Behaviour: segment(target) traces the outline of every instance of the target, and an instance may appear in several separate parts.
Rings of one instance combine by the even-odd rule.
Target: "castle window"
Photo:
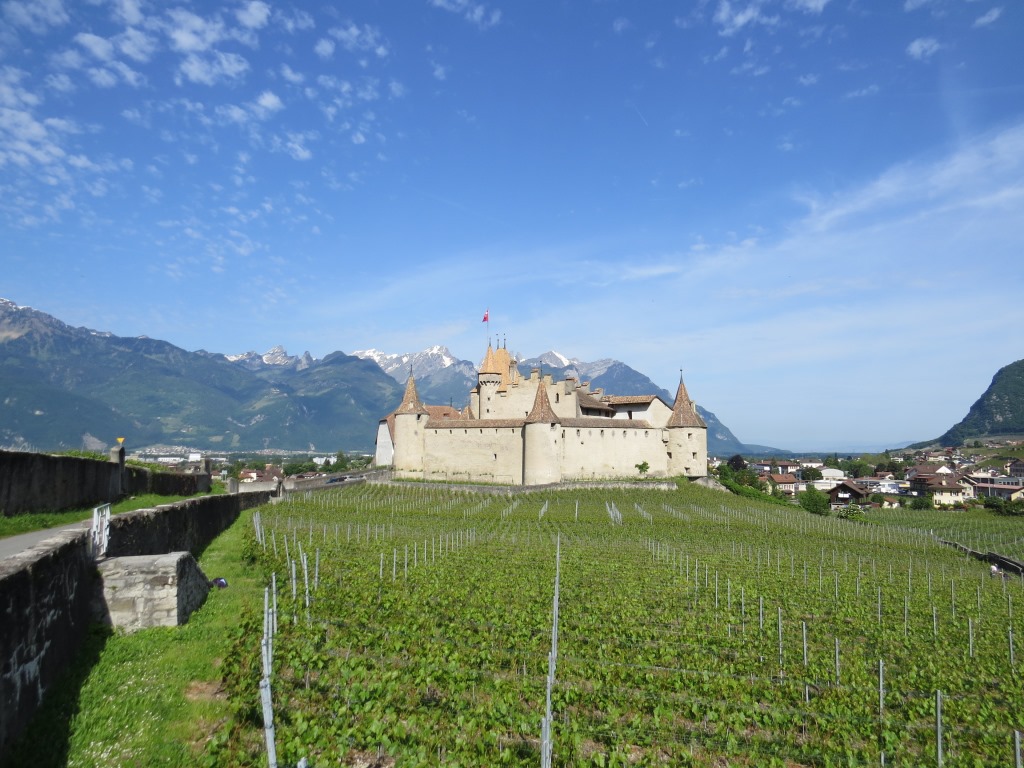
[[[622,436],[625,438],[627,435],[627,431],[623,429]]]
[[[555,400],[556,404],[559,403],[559,397],[560,397],[559,393],[556,393]]]
[[[692,439],[692,433],[687,433],[687,439]]]
[[[578,428],[576,431],[576,436],[579,437],[580,437],[581,432]]]
[[[692,458],[695,459],[697,458],[697,453],[695,452],[692,453]]]
[[[630,410],[626,413],[628,413],[628,419],[631,420],[633,419],[633,412],[634,411]]]
[[[552,431],[556,430],[556,423],[551,423],[550,428]]]
[[[497,460],[497,453],[493,454],[493,460]]]
[[[648,431],[645,430],[644,435],[645,439],[648,435]]]

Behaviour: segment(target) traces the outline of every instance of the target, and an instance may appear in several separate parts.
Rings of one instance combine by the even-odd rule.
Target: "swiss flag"
[[[482,319],[482,322],[489,322],[489,309],[486,309]]]

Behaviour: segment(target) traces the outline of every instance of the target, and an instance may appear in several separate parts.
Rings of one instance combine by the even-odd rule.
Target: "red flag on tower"
[[[482,319],[482,322],[489,322],[489,309],[486,309]]]

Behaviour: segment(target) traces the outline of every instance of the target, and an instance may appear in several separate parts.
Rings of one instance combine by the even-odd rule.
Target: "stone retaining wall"
[[[99,562],[98,569],[101,585],[96,603],[97,618],[104,623],[132,632],[140,629],[159,626],[172,627],[186,623],[190,615],[203,604],[210,589],[209,583],[192,554],[187,552],[173,552],[168,554],[109,558]]]
[[[43,696],[66,667],[80,647],[93,616],[93,603],[98,586],[97,565],[90,554],[87,529],[61,532],[22,553],[0,561],[0,751],[22,731],[41,702]],[[269,502],[269,494],[245,494],[202,497],[152,509],[126,513],[111,518],[109,556],[161,555],[170,552],[198,554],[218,535],[234,522],[243,510]],[[181,604],[175,610],[191,612],[200,589],[195,583],[200,569],[178,571],[176,559],[174,579],[178,587],[184,586]],[[167,581],[166,569],[162,578]]]
[[[91,620],[91,608],[95,582],[95,566],[87,546],[88,531],[63,532],[18,555],[0,560],[0,750],[24,728],[40,704],[44,694],[57,679],[78,650]]]
[[[0,515],[9,516],[34,512],[80,509],[116,500],[122,496],[147,494],[188,496],[210,490],[210,474],[188,474],[168,472],[155,472],[143,467],[124,466],[119,462],[76,457],[0,450]]]

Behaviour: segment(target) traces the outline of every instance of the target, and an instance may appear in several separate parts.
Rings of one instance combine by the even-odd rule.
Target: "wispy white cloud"
[[[236,19],[245,27],[251,29],[260,29],[266,25],[270,16],[270,6],[261,0],[251,0],[235,11]]]
[[[940,50],[941,46],[937,40],[933,38],[928,37],[926,38],[918,38],[914,40],[907,46],[906,51],[907,55],[915,60],[922,61],[926,60],[932,56]]]
[[[112,5],[114,18],[129,26],[136,26],[142,24],[145,18],[139,0],[113,0]]]
[[[905,0],[904,5],[904,10],[908,12],[913,11],[931,2],[931,0]]]
[[[319,58],[326,60],[331,58],[335,50],[336,45],[334,41],[327,38],[320,38],[314,46],[314,51]]]
[[[169,22],[164,29],[170,40],[172,48],[176,51],[187,54],[201,53],[209,50],[225,37],[225,28],[223,22],[218,18],[206,19],[192,12],[182,8],[174,8],[167,11]]]
[[[331,28],[328,32],[333,37],[347,50],[351,52],[371,52],[381,58],[387,57],[389,53],[389,45],[381,34],[379,29],[370,25],[359,25],[351,21],[345,21],[342,25]]]
[[[155,38],[136,28],[129,28],[114,38],[113,42],[121,53],[137,62],[142,63],[148,62],[157,50],[158,44]]]
[[[318,138],[318,133],[314,131],[288,132],[281,136],[274,136],[274,148],[278,151],[283,151],[294,159],[300,161],[307,161],[313,157],[313,151],[307,146]]]
[[[235,80],[243,76],[249,69],[249,62],[241,55],[231,52],[214,51],[204,55],[188,54],[179,66],[176,82],[180,85],[184,79],[197,84],[212,85],[221,82]]]
[[[275,9],[273,13],[273,18],[275,26],[282,29],[289,34],[309,30],[315,28],[316,24],[312,15],[306,11],[293,9],[290,12],[279,9]]]
[[[844,94],[844,98],[849,99],[862,98],[876,95],[881,90],[877,84],[871,84],[862,88],[849,91]]]
[[[436,62],[431,62],[432,74],[435,79],[442,81],[446,80],[449,68]]]
[[[632,26],[630,21],[624,17],[618,17],[613,21],[612,26],[613,32],[617,34],[622,34],[628,30]]]
[[[773,27],[779,23],[779,17],[775,15],[765,15],[762,10],[764,4],[763,0],[751,0],[743,7],[737,7],[729,0],[719,0],[713,19],[714,23],[720,26],[719,34],[726,36],[731,36],[749,26],[759,25]]]
[[[284,105],[280,98],[271,91],[268,90],[261,93],[253,104],[253,111],[261,118],[266,119],[275,113],[283,109]]]
[[[819,81],[819,77],[817,74],[810,73],[806,74],[800,75],[797,79],[800,84],[804,86],[810,86],[815,84]]]
[[[114,52],[114,47],[113,43],[106,39],[91,33],[87,33],[83,32],[76,35],[74,39],[80,45],[92,54],[94,57],[103,61],[108,61],[113,58]]]
[[[493,27],[500,23],[502,14],[499,9],[489,9],[486,4],[475,2],[471,0],[428,0],[432,6],[461,15],[468,21],[482,29]]]
[[[301,73],[294,70],[286,63],[281,65],[280,72],[283,78],[290,83],[295,84],[300,84],[304,82],[305,76]]]
[[[64,73],[50,73],[44,78],[44,82],[47,87],[55,91],[63,93],[68,93],[74,90],[74,85],[70,77]]]
[[[796,9],[811,14],[821,14],[830,0],[787,0],[787,7]]]
[[[996,6],[975,20],[972,26],[976,28],[987,26],[993,23],[999,19],[1003,11],[1002,7]]]
[[[71,19],[61,0],[8,0],[2,4],[3,15],[13,25],[25,28],[36,33],[44,33],[51,27],[57,27],[65,24]]]

